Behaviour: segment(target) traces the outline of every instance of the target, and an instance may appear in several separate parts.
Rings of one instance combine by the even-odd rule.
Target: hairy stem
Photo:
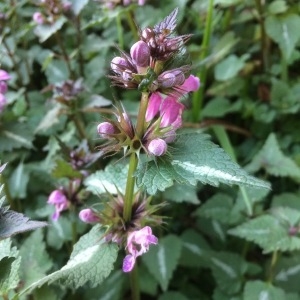
[[[131,271],[130,276],[130,282],[132,294],[132,300],[139,300],[140,298],[140,291],[138,281],[138,266],[136,263],[135,266],[133,270]]]
[[[143,133],[144,135],[145,118],[147,107],[148,107],[149,93],[143,92],[142,95],[140,103],[138,115],[136,129],[136,133],[138,137],[138,138],[142,138]]]
[[[134,190],[135,182],[134,174],[136,170],[138,159],[136,153],[132,153],[130,157],[129,168],[127,178],[125,194],[124,207],[123,216],[125,223],[129,222],[131,220],[132,208]]]
[[[193,106],[192,113],[193,121],[197,122],[199,120],[203,101],[205,85],[206,84],[207,72],[207,67],[203,66],[199,74],[198,75],[200,79],[201,85],[200,89],[196,92],[193,95]],[[202,43],[201,48],[200,61],[204,60],[207,57],[210,41],[212,31],[213,9],[214,4],[214,0],[210,0],[207,15],[204,34]]]
[[[236,156],[233,148],[229,138],[226,131],[225,130],[222,126],[212,126],[212,128],[220,143],[222,147],[230,156],[236,163],[237,161]],[[243,186],[239,186],[240,191],[242,195],[247,211],[248,216],[252,216],[253,215],[253,211],[252,204],[249,198],[246,190]]]

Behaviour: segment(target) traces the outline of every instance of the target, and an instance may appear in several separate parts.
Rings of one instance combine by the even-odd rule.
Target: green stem
[[[278,260],[278,251],[274,251],[272,254],[271,262],[270,266],[269,277],[267,281],[270,285],[271,284],[273,280],[274,270],[276,264]]]
[[[80,16],[78,16],[75,18],[76,32],[77,43],[78,51],[78,61],[80,76],[83,77],[84,77],[84,62],[82,53],[81,48],[82,41],[81,28]]]
[[[87,137],[84,127],[84,125],[80,114],[76,113],[73,116],[72,114],[72,119],[74,123],[78,133],[80,137],[81,138],[87,140],[88,145],[90,150],[92,151],[93,148],[88,138]]]
[[[193,98],[193,109],[192,111],[193,121],[197,122],[200,118],[200,115],[203,101],[205,85],[206,84],[207,72],[207,67],[203,66],[199,74],[198,75],[200,79],[201,83],[201,87],[198,91],[194,93]],[[210,0],[209,3],[208,12],[206,20],[205,29],[202,43],[201,48],[200,61],[204,60],[207,57],[208,53],[212,29],[213,12],[214,0]]]
[[[269,46],[268,39],[265,28],[264,11],[263,5],[261,0],[255,0],[256,8],[258,12],[259,16],[259,20],[261,36],[261,59],[263,64],[264,70],[265,71],[269,70],[268,69]]]
[[[60,35],[59,32],[56,32],[55,35],[57,43],[61,50],[64,60],[66,63],[70,76],[70,77],[74,79],[74,74],[72,69],[71,66],[69,57],[63,43]]]
[[[134,174],[136,170],[138,161],[136,153],[132,153],[130,157],[129,168],[127,178],[125,194],[123,216],[125,223],[130,221],[131,219],[132,208],[133,198],[134,189],[135,183],[135,179]]]
[[[139,108],[138,116],[137,120],[136,131],[138,138],[142,138],[143,134],[144,134],[145,118],[146,113],[148,105],[149,95],[149,93],[143,92],[142,95]]]
[[[133,270],[131,271],[130,276],[130,282],[132,294],[132,300],[140,300],[140,295],[139,284],[138,270],[138,266],[136,263],[135,266]]]
[[[118,41],[118,46],[121,48],[119,49],[124,49],[124,47],[123,28],[121,22],[121,17],[120,13],[119,13],[116,18],[117,25]]]
[[[74,246],[76,244],[77,240],[77,225],[76,221],[73,220],[71,224],[72,228],[72,246]]]
[[[229,138],[226,131],[225,130],[222,126],[212,126],[212,128],[222,147],[231,157],[236,163],[237,161],[236,156],[233,148]],[[246,190],[243,186],[239,186],[240,191],[242,195],[247,211],[248,216],[252,216],[253,215],[253,211],[252,204],[249,198]]]
[[[133,12],[131,9],[130,11],[126,11],[126,18],[129,26],[133,35],[135,40],[138,40],[139,38],[139,37],[138,33],[137,28],[134,22],[134,17]]]

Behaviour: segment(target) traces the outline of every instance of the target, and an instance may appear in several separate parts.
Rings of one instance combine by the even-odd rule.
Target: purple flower
[[[67,198],[64,193],[60,190],[54,190],[49,196],[47,203],[55,206],[55,212],[52,216],[52,219],[55,221],[59,219],[60,213],[68,208],[70,204]]]
[[[40,25],[42,25],[44,22],[44,17],[42,13],[40,12],[36,12],[32,15],[34,16],[32,17],[34,22]]]
[[[0,94],[0,113],[3,111],[7,101],[6,100],[5,96],[1,93]]]
[[[6,81],[10,79],[11,77],[7,72],[1,69],[0,70],[0,81]]]
[[[149,144],[147,145],[147,149],[149,153],[155,156],[161,156],[165,154],[167,150],[167,144],[165,140],[158,138],[151,140]]]
[[[86,208],[88,209],[84,209],[79,212],[79,217],[81,220],[82,221],[86,223],[95,223],[100,221],[100,219],[95,213],[92,209]]]
[[[155,244],[155,246],[158,242],[158,241],[157,237],[152,234],[152,230],[150,226],[145,226],[145,227],[139,230],[131,232],[128,236],[127,241],[127,251],[130,253],[124,258],[123,263],[123,271],[126,272],[130,272],[133,268],[137,257],[140,256],[148,251],[151,244]]]

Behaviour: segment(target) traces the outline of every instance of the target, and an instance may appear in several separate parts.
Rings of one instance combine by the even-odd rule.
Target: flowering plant
[[[297,135],[289,132],[297,123],[299,86],[295,74],[300,36],[293,28],[299,28],[298,7],[285,1],[252,4],[235,1],[177,1],[175,8],[174,1],[65,0],[5,1],[0,5],[0,160],[0,295],[5,299],[130,299],[254,299],[262,296],[293,300],[298,295],[296,259],[291,252],[299,249],[300,214],[296,194],[279,194],[280,190],[296,190],[299,179]],[[43,227],[29,235],[23,232]],[[243,169],[236,161],[248,165]],[[285,155],[289,150],[294,160]]]

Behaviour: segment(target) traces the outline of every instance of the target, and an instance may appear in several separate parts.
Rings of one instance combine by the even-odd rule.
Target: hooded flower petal
[[[149,101],[147,109],[145,118],[147,123],[148,122],[151,121],[158,113],[163,99],[161,95],[158,93],[154,93],[149,97]]]
[[[193,75],[190,75],[184,82],[183,84],[179,86],[179,89],[187,93],[190,92],[198,90],[200,86],[200,79],[197,77]]]
[[[184,105],[180,103],[174,98],[170,96],[163,101],[160,111],[160,115],[162,116],[160,127],[166,127],[171,126],[176,129],[180,127],[182,122],[181,116],[184,108]]]

